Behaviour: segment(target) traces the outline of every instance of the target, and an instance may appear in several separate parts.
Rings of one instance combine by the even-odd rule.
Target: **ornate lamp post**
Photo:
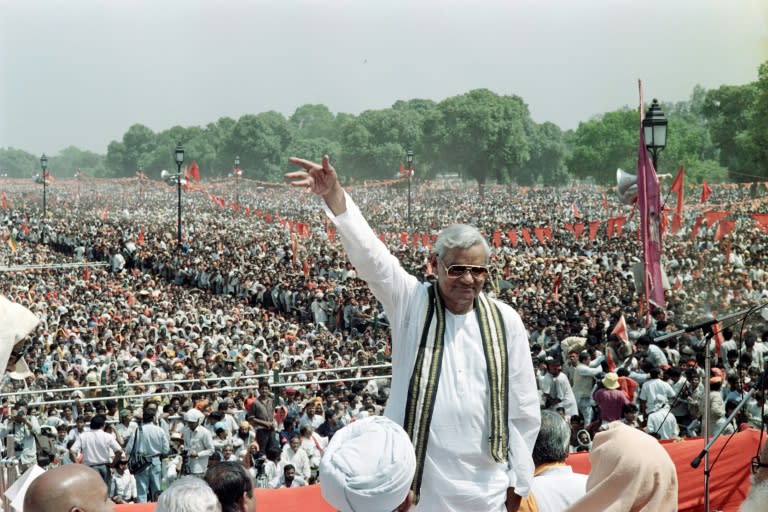
[[[413,174],[413,165],[414,155],[413,151],[409,149],[406,154],[406,161],[408,165],[408,199],[407,222],[410,227],[411,224],[411,182]]]
[[[667,129],[668,121],[660,107],[657,99],[653,99],[651,106],[648,109],[642,124],[644,132],[644,136],[647,150],[651,153],[654,169],[657,170],[657,159],[658,153],[665,148],[666,143]]]
[[[40,160],[42,171],[43,198],[43,215],[42,230],[41,241],[44,245],[45,241],[45,230],[47,215],[47,175],[48,159],[46,155],[42,154]]]
[[[182,211],[181,202],[181,166],[184,160],[184,149],[179,141],[175,149],[175,159],[177,166],[177,177],[176,181],[177,185],[177,196],[178,200],[177,207],[177,245],[179,250],[181,250],[182,231],[181,224]]]
[[[236,179],[236,203],[239,207],[239,190],[240,186],[239,181],[240,181],[240,177],[242,173],[240,169],[240,157],[236,155],[234,162],[234,171]]]

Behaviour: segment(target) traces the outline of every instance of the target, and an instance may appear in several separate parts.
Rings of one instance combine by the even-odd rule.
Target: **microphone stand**
[[[710,395],[711,389],[710,382],[711,356],[710,343],[714,334],[712,328],[715,324],[735,318],[741,318],[766,305],[762,304],[756,307],[753,307],[734,313],[726,315],[718,319],[714,318],[684,328],[674,332],[662,335],[652,340],[657,341],[665,340],[686,333],[694,332],[700,329],[704,331],[705,373],[704,383],[705,387],[704,393],[705,393],[702,434],[706,444],[705,448],[700,455],[704,458],[704,472],[705,478],[704,487],[704,512],[710,512],[710,475],[709,448],[713,442],[709,442],[709,424],[711,419],[710,402]],[[740,410],[740,406],[736,411]],[[699,465],[699,461],[695,467]]]

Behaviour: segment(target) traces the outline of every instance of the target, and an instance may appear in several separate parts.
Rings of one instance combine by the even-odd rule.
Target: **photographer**
[[[32,464],[36,463],[37,459],[37,453],[35,435],[40,433],[40,426],[37,419],[34,415],[29,415],[26,401],[20,399],[15,405],[15,410],[6,421],[0,435],[4,438],[12,437],[14,444],[14,457],[19,460],[20,468],[22,474]],[[9,453],[11,448],[9,445],[8,451]]]

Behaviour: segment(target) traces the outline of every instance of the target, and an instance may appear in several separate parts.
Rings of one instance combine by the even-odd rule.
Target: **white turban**
[[[9,360],[14,345],[20,341],[37,327],[39,320],[33,312],[21,305],[10,301],[3,296],[0,296],[0,373],[4,371]]]
[[[403,428],[384,416],[372,416],[354,422],[335,433],[324,453],[319,468],[320,487],[323,498],[341,512],[390,512],[400,506],[406,499],[413,479],[416,465],[414,448]]]

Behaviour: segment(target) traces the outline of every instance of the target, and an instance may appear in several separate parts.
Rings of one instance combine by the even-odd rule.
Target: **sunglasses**
[[[455,264],[447,267],[442,260],[439,260],[445,269],[448,276],[452,278],[459,278],[464,276],[468,271],[474,279],[479,279],[485,277],[488,273],[488,266],[468,265],[459,265]]]

